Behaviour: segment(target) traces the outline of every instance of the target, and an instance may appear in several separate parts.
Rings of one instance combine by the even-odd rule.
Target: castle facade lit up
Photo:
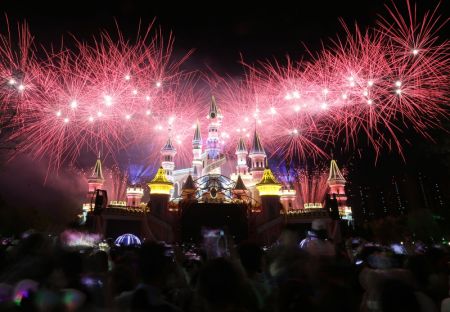
[[[126,199],[107,203],[107,198],[102,190],[104,181],[100,156],[97,160],[92,174],[88,180],[88,199],[83,206],[83,221],[94,230],[108,237],[115,237],[124,233],[133,233],[141,237],[167,241],[182,240],[199,240],[202,228],[224,228],[238,240],[252,238],[268,243],[275,239],[284,225],[290,223],[308,223],[317,218],[330,218],[330,208],[325,205],[327,198],[321,198],[319,202],[300,204],[299,195],[293,186],[281,184],[269,167],[263,144],[255,128],[249,149],[241,137],[236,144],[235,171],[226,177],[223,168],[227,161],[227,157],[221,149],[220,133],[223,117],[213,96],[207,117],[208,121],[207,136],[203,139],[199,123],[197,121],[192,140],[192,165],[187,168],[177,169],[176,164],[177,151],[170,136],[161,150],[161,166],[154,177],[148,184],[150,191],[150,201],[143,204],[144,190],[141,186],[128,186],[126,193]],[[345,187],[346,181],[335,160],[331,160],[328,181],[328,199],[334,200],[337,212],[342,219],[351,220],[351,210],[346,203]]]

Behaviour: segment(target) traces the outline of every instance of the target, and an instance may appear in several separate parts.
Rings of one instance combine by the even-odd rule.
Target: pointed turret
[[[251,160],[251,171],[254,179],[257,181],[261,179],[263,175],[264,167],[264,163],[266,156],[266,154],[262,145],[258,134],[255,129],[249,156]]]
[[[193,166],[193,174],[195,178],[198,178],[201,173],[202,169],[202,165],[203,163],[201,158],[202,152],[202,140],[199,121],[197,119],[196,128],[195,126],[194,136],[192,141],[193,155],[192,168]]]
[[[258,134],[255,129],[253,138],[252,142],[252,146],[250,151],[250,155],[255,154],[264,154],[265,156],[265,151],[262,145]]]
[[[238,190],[239,191],[247,191],[247,189],[241,177],[241,175],[238,175],[238,176],[235,186],[233,190],[234,191]]]
[[[247,155],[247,149],[245,145],[245,143],[242,137],[239,140],[237,145],[235,154],[237,155],[237,164],[236,168],[237,174],[244,174],[244,175],[248,174]]]
[[[165,144],[161,150],[161,152],[162,160],[161,165],[169,179],[172,180],[172,173],[175,168],[174,158],[177,152],[172,142],[171,136],[169,136]]]
[[[234,187],[232,190],[233,197],[236,199],[241,200],[247,201],[250,199],[248,195],[250,193],[249,192],[242,179],[240,174],[239,174]]]
[[[351,208],[347,206],[346,202],[347,198],[345,192],[345,187],[346,181],[338,166],[336,161],[333,159],[330,164],[330,169],[329,176],[327,181],[329,186],[329,192],[330,198],[336,198],[340,217],[345,218],[351,218]]]
[[[217,107],[217,106],[214,95],[211,99],[210,107],[208,115],[208,118],[213,119],[217,117],[218,117],[219,113],[218,113],[219,111]]]
[[[161,150],[162,151],[175,151],[176,153],[176,148],[173,146],[172,141],[170,136],[169,136],[167,141],[166,142],[166,143]]]
[[[184,183],[182,187],[182,190],[195,190],[197,188],[193,179],[191,175],[189,175]]]
[[[160,167],[157,172],[154,178],[148,184],[150,188],[150,194],[162,194],[169,195],[171,190],[173,189],[173,184],[168,178],[166,175],[165,170],[161,167]]]
[[[95,164],[92,174],[90,177],[90,179],[100,180],[104,181],[104,179],[102,171],[102,165],[100,157],[100,152],[99,154]]]
[[[189,175],[183,185],[182,188],[181,196],[184,201],[190,201],[195,199],[195,195],[197,190],[197,187],[191,175]]]
[[[242,137],[239,140],[236,150],[236,154],[240,153],[244,153],[247,154],[247,149],[244,141]]]
[[[331,162],[330,166],[330,170],[328,180],[327,180],[329,184],[344,184],[347,182],[346,181],[341,172],[338,166],[336,161],[333,159]]]
[[[224,156],[221,152],[222,149],[219,131],[221,124],[222,117],[219,112],[214,96],[212,96],[210,108],[208,115],[209,122],[208,127],[208,136],[206,142],[205,157],[204,162],[202,162],[202,175],[213,174],[221,174],[221,166],[226,160]]]
[[[194,146],[199,145],[201,145],[202,139],[200,129],[200,125],[198,120],[197,120],[195,129],[194,134],[194,136],[192,142]]]
[[[103,189],[103,184],[105,180],[103,175],[102,168],[102,163],[100,157],[101,157],[99,152],[92,174],[88,178],[88,185],[87,202],[83,206],[83,214],[85,218],[88,212],[94,210],[94,204],[96,196],[96,190],[100,190]]]
[[[100,153],[99,153],[93,170],[91,175],[89,176],[88,180],[89,192],[93,192],[97,189],[101,189],[105,180],[103,174],[102,169],[102,165],[100,157]]]

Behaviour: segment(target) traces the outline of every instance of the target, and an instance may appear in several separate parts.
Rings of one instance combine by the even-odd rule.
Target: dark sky
[[[79,1],[31,1],[1,0],[0,8],[13,20],[27,20],[38,40],[45,43],[58,42],[62,35],[70,32],[81,38],[88,38],[100,29],[114,30],[114,18],[118,21],[123,32],[132,38],[140,19],[147,25],[156,17],[157,24],[167,31],[174,31],[177,51],[184,51],[193,47],[196,51],[188,65],[194,67],[203,68],[207,64],[220,73],[241,74],[241,67],[238,63],[239,53],[243,54],[245,60],[250,62],[273,57],[282,58],[287,54],[298,56],[304,53],[302,42],[314,51],[320,47],[321,40],[333,37],[341,31],[339,17],[352,24],[356,21],[364,26],[374,24],[378,14],[386,14],[384,4],[389,1],[375,0],[335,0],[323,1],[319,0],[301,1],[257,1],[253,2],[243,1],[210,1],[206,2],[186,1],[163,1],[141,0],[107,1],[103,0]],[[418,4],[425,4],[427,8],[432,7],[436,0],[419,0]],[[447,2],[442,8],[440,12],[450,11],[450,6]]]

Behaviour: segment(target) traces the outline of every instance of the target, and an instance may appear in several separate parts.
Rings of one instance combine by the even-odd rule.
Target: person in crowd
[[[239,257],[240,262],[245,271],[247,277],[257,296],[260,309],[263,308],[267,297],[269,293],[269,286],[263,271],[264,265],[264,252],[258,244],[250,242],[244,242],[238,246],[237,250]]]
[[[235,311],[250,312],[259,310],[257,297],[246,277],[245,274],[236,263],[224,258],[216,258],[206,262],[199,274],[196,289],[202,308],[207,312],[216,312]]]
[[[300,247],[313,256],[324,257],[334,257],[336,254],[336,249],[334,245],[328,237],[327,230],[327,220],[323,219],[317,219],[312,222],[311,229],[308,233],[306,238],[300,242]]]
[[[398,311],[437,312],[439,307],[442,312],[450,312],[449,285],[449,247],[442,244],[421,244],[421,248],[411,248],[418,244],[412,240],[410,248],[397,248],[403,244],[396,242],[377,242],[364,235],[357,239],[345,234],[347,252],[336,252],[335,240],[329,239],[327,223],[322,220],[314,220],[306,238],[300,243],[300,236],[296,227],[289,225],[283,228],[277,244],[263,248],[254,242],[243,242],[236,244],[229,239],[228,251],[213,259],[209,258],[201,244],[177,245],[145,241],[141,246],[117,246],[93,245],[73,246],[54,236],[34,231],[0,245],[0,311],[130,311],[243,312],[338,311],[383,312]],[[71,229],[75,237],[89,237],[89,233],[79,231],[80,236]]]
[[[182,311],[167,301],[163,294],[167,279],[173,266],[170,257],[166,256],[166,251],[165,247],[159,244],[151,242],[145,242],[141,247],[139,251],[139,268],[140,282],[133,291],[123,293],[115,299],[115,306],[120,311],[146,311],[171,312]]]

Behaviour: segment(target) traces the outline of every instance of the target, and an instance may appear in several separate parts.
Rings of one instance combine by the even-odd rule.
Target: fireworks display
[[[318,203],[323,204],[327,192],[329,188],[327,182],[328,174],[327,170],[321,169],[311,170],[301,169],[296,172],[296,177],[294,185],[294,188],[299,195],[298,198],[300,207],[305,207],[305,204]]]
[[[426,137],[429,129],[439,126],[439,120],[448,114],[450,77],[449,41],[437,36],[447,20],[440,18],[436,10],[418,17],[416,10],[408,1],[407,12],[401,12],[394,7],[374,27],[364,30],[344,26],[345,36],[333,41],[316,54],[304,60],[268,61],[246,66],[246,75],[241,81],[217,77],[207,78],[210,87],[198,88],[201,74],[182,71],[182,65],[191,52],[179,58],[173,57],[174,40],[151,27],[139,34],[133,42],[128,40],[119,32],[114,35],[104,32],[89,42],[74,39],[72,48],[45,49],[35,42],[26,24],[20,25],[15,32],[6,22],[6,31],[0,37],[0,104],[3,133],[7,140],[17,143],[17,151],[51,159],[52,167],[59,168],[62,163],[74,161],[85,151],[96,152],[102,150],[104,155],[112,157],[135,146],[144,146],[148,151],[148,161],[159,161],[159,151],[170,135],[177,150],[177,162],[185,163],[192,158],[191,143],[195,124],[198,118],[205,137],[207,124],[206,115],[211,93],[216,96],[218,105],[224,118],[221,133],[223,151],[233,154],[239,137],[250,138],[256,126],[269,155],[288,160],[326,156],[328,151],[338,146],[348,149],[358,146],[362,137],[377,152],[384,148],[402,151],[404,129],[411,129]]]

